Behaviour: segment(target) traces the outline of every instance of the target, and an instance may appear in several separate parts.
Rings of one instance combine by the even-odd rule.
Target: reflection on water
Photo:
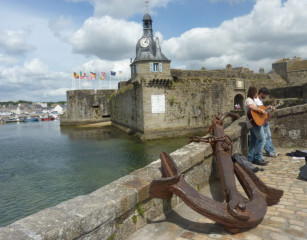
[[[142,142],[110,126],[102,128],[88,128],[60,127],[58,121],[52,122],[35,122],[7,124],[0,125],[0,226],[4,226],[18,219],[81,194],[87,194],[127,174],[136,169],[140,168],[157,159],[162,151],[171,152],[187,143],[188,137],[180,138]]]

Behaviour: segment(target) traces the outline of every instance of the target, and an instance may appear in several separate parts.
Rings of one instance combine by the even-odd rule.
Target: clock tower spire
[[[136,45],[136,57],[131,65],[131,72],[132,80],[136,80],[146,76],[140,76],[144,73],[148,71],[160,75],[166,71],[163,69],[167,69],[169,70],[170,60],[164,56],[165,55],[161,52],[161,48],[159,43],[159,39],[153,37],[152,19],[147,10],[147,12],[142,19],[143,23],[143,32],[142,36],[138,41]],[[147,5],[150,2],[146,1]],[[163,68],[164,64],[167,67]],[[171,74],[167,73],[169,75]]]

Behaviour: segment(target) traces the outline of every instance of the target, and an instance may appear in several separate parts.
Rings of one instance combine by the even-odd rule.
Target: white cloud
[[[118,60],[135,56],[134,50],[138,38],[140,38],[142,34],[142,29],[141,24],[134,23],[119,19],[115,19],[108,16],[100,18],[93,17],[86,20],[81,29],[80,29],[72,36],[70,40],[73,45],[73,52],[86,55],[93,55],[98,57],[102,59],[114,60]]]
[[[64,39],[68,36],[67,35],[71,33],[71,32],[70,28],[73,26],[73,22],[71,18],[67,18],[63,16],[60,16],[59,18],[53,21],[50,21],[48,25],[50,29],[54,34],[55,36],[61,38],[59,39]]]
[[[0,49],[2,48],[5,53],[10,54],[23,54],[27,52],[32,51],[36,48],[26,43],[26,38],[28,37],[29,33],[29,32],[21,30],[17,31],[13,31],[7,30],[8,31],[4,31],[0,32]]]
[[[27,61],[21,66],[16,66],[4,68],[0,68],[0,79],[1,99],[4,100],[22,99],[34,101],[45,100],[50,100],[52,96],[57,100],[65,100],[65,92],[63,89],[69,90],[71,86],[71,74],[67,73],[59,72],[54,72],[50,71],[47,65],[39,59],[32,59],[31,61]],[[56,92],[60,93],[56,96],[54,95]]]
[[[38,83],[38,78],[44,78],[45,76],[49,71],[49,70],[46,64],[44,63],[39,59],[33,59],[30,61],[26,61],[23,66],[15,66],[8,68],[4,68],[1,73],[2,77],[2,78],[6,79],[5,82],[6,84],[11,83],[28,83],[26,84],[33,83]]]
[[[122,77],[126,78],[130,78],[130,60],[128,59],[116,61],[112,61],[97,59],[93,59],[87,62],[86,62],[80,66],[74,68],[73,71],[78,72],[80,71],[88,73],[90,72],[94,72],[98,74],[102,72],[106,72],[108,76],[110,73],[110,71],[116,71],[114,72],[122,71]],[[116,77],[120,77],[119,75]]]
[[[110,0],[88,0],[95,6],[94,15],[94,16],[99,17],[105,16],[106,15],[118,18],[126,18],[131,16],[136,13],[143,13],[146,11],[146,7],[145,2],[144,0],[112,0],[112,3],[110,3]],[[160,7],[166,7],[169,2],[174,1],[179,1],[177,0],[151,0],[149,6],[150,9],[152,9]]]
[[[227,21],[223,22],[219,27],[210,29],[208,28],[194,28],[184,33],[179,37],[162,41],[162,51],[164,51],[167,57],[187,66],[187,68],[198,69],[203,66],[209,69],[216,68],[223,68],[229,63],[235,66],[247,66],[256,71],[261,67],[265,67],[267,71],[271,69],[271,63],[280,58],[286,57],[297,56],[307,57],[307,31],[305,27],[307,20],[307,15],[302,13],[301,9],[307,9],[307,1],[293,0],[289,0],[283,4],[281,0],[258,0],[250,14]]]
[[[19,59],[15,57],[8,55],[6,55],[0,54],[0,64],[7,65],[13,65],[18,63],[19,61]]]

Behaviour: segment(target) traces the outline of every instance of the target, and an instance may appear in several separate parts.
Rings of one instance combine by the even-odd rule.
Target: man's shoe
[[[263,161],[254,161],[253,164],[263,166],[267,165],[268,163],[269,162],[265,161],[261,160]]]
[[[276,158],[279,154],[279,152],[272,152],[266,155],[269,157]]]

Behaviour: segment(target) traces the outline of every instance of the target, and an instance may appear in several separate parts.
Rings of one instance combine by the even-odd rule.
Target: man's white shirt
[[[255,103],[256,103],[257,107],[263,105],[263,103],[258,97],[254,99]]]

